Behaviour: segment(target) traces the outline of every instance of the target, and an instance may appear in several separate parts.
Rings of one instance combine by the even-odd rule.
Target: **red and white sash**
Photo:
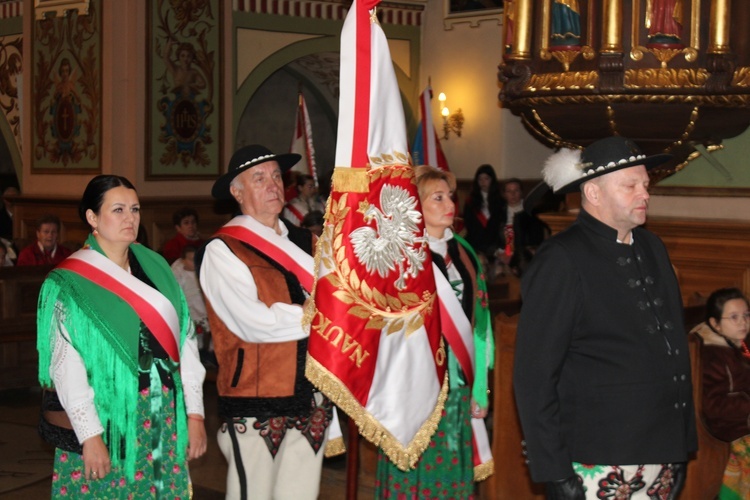
[[[304,218],[304,216],[301,211],[297,208],[290,202],[291,203],[287,203],[285,208],[289,211],[290,214],[294,216],[297,220],[296,224],[301,226],[302,221]],[[290,221],[293,222],[294,224],[294,221]]]
[[[291,241],[277,234],[275,230],[262,224],[250,216],[236,216],[216,232],[217,235],[227,235],[248,244],[274,260],[297,277],[301,285],[309,294],[312,290],[314,281],[314,259]]]
[[[286,269],[295,274],[303,288],[310,293],[314,283],[314,259],[288,239],[277,234],[275,230],[263,225],[251,216],[236,216],[214,234],[230,236],[248,244],[270,257]],[[334,411],[332,420],[327,433],[327,441],[342,439],[342,432],[336,410]]]
[[[441,331],[462,369],[470,387],[473,385],[475,370],[475,357],[473,335],[473,328],[448,280],[433,261],[433,271],[435,278],[440,311]],[[485,424],[482,419],[472,418],[471,422],[473,433],[473,459],[475,467],[492,460],[491,449]]]
[[[159,343],[165,350],[172,360],[179,363],[180,357],[179,343],[180,339],[180,326],[178,314],[172,303],[160,292],[136,278],[103,255],[93,249],[83,249],[74,253],[59,265],[57,269],[65,269],[75,273],[120,297],[124,301],[132,308],[152,333]]]

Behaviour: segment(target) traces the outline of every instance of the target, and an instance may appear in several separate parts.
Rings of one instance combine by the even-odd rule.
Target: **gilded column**
[[[623,51],[622,40],[622,0],[604,0],[602,11],[602,47],[601,52],[606,53],[620,53]]]
[[[707,53],[718,54],[725,54],[730,52],[730,26],[731,0],[712,0],[710,12],[709,39],[709,43]]]
[[[532,28],[533,16],[532,10],[533,4],[532,0],[515,0],[516,6],[514,25],[514,41],[513,54],[514,58],[531,59]]]

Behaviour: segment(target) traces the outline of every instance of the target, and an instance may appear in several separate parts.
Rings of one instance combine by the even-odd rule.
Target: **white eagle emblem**
[[[376,271],[380,277],[385,277],[397,268],[399,276],[395,283],[398,290],[406,289],[406,279],[417,275],[422,270],[426,255],[423,245],[417,248],[417,244],[425,242],[425,238],[417,235],[422,217],[421,213],[416,209],[417,199],[404,189],[397,186],[387,185],[382,188],[380,195],[380,203],[382,211],[374,205],[368,205],[364,211],[364,221],[369,224],[374,218],[376,227],[361,227],[351,232],[350,237],[356,257],[365,267],[368,272]]]

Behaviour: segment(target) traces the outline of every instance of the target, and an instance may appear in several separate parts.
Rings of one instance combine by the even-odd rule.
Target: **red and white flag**
[[[446,353],[441,334],[435,279],[408,151],[404,113],[387,41],[374,12],[378,0],[355,0],[345,20],[341,40],[340,104],[336,157],[331,197],[328,204],[324,232],[320,239],[313,311],[307,311],[310,318],[309,354],[305,375],[356,423],[362,436],[381,448],[399,468],[406,470],[415,465],[437,427],[447,392]]]
[[[295,153],[301,155],[301,160],[290,171],[311,175],[315,182],[316,188],[318,185],[318,181],[315,162],[315,151],[312,136],[312,130],[309,115],[303,94],[300,92],[298,96],[298,104],[295,122],[295,131],[290,150],[291,153]]]
[[[428,85],[420,96],[420,112],[422,119],[419,125],[412,149],[412,156],[416,165],[429,165],[445,171],[450,171],[446,158],[442,150],[434,125],[432,118],[431,106],[432,92],[431,86]]]

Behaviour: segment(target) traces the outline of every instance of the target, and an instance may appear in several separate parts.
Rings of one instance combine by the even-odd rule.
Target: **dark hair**
[[[173,217],[173,224],[176,226],[180,225],[183,219],[190,216],[194,216],[197,224],[199,221],[199,217],[197,212],[195,209],[188,207],[184,207],[174,212]]]
[[[707,325],[713,330],[709,320],[713,318],[717,323],[721,321],[725,304],[730,300],[741,299],[749,306],[748,300],[745,296],[742,291],[737,288],[731,287],[715,290],[708,298],[706,304],[706,313],[705,320]]]
[[[193,253],[197,252],[197,248],[195,246],[191,245],[187,245],[182,248],[180,256],[181,258],[185,258],[188,253],[193,252]]]
[[[492,212],[495,207],[502,204],[502,198],[500,193],[498,180],[494,168],[488,164],[483,164],[477,168],[472,184],[469,201],[470,205],[474,210],[478,211],[482,209],[483,199],[478,181],[480,174],[487,174],[491,179],[491,181],[488,193],[488,206]]]
[[[149,243],[149,239],[147,231],[144,225],[140,224],[138,228],[138,232],[136,238],[136,242],[141,244],[147,248],[151,248]]]
[[[88,224],[86,217],[86,212],[90,209],[97,214],[100,212],[104,197],[106,193],[113,188],[122,186],[136,191],[132,183],[125,177],[114,175],[98,175],[91,180],[85,189],[80,203],[78,209],[79,216],[84,223]]]
[[[314,210],[307,213],[303,218],[301,222],[301,227],[308,228],[314,226],[322,226],[324,223],[324,213],[318,210]]]
[[[61,227],[61,223],[60,218],[52,214],[45,214],[37,219],[36,224],[36,230],[40,230],[43,224],[55,224],[59,232]]]
[[[297,175],[295,180],[296,186],[301,187],[305,185],[308,181],[314,181],[314,179],[312,175],[306,174],[297,174]]]
[[[503,189],[509,184],[517,184],[521,190],[524,188],[520,179],[515,177],[513,177],[503,181]]]

